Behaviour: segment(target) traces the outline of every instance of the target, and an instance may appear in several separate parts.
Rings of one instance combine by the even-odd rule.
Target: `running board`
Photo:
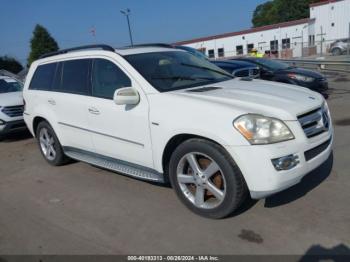
[[[128,176],[144,180],[163,183],[164,179],[163,175],[155,170],[149,168],[119,160],[101,155],[94,153],[78,149],[69,147],[63,147],[64,153],[69,157],[76,160],[84,162],[107,169],[113,171],[121,173]]]

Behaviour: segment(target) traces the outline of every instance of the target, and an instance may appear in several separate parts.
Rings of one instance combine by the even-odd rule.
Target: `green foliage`
[[[267,25],[284,22],[305,18],[309,17],[309,4],[320,1],[321,0],[273,0],[257,6],[253,14],[252,22],[254,27],[262,26]]]
[[[58,51],[59,49],[57,42],[55,40],[44,27],[40,25],[36,25],[36,26],[33,32],[33,36],[31,40],[31,51],[28,60],[28,66],[42,55],[46,53],[51,52]]]
[[[23,67],[18,61],[13,58],[5,56],[1,57],[0,58],[0,70],[2,69],[6,70],[15,74],[19,73],[23,68]]]

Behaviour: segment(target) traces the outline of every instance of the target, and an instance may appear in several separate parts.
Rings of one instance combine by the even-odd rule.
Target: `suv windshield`
[[[207,60],[209,60],[207,56],[201,52],[194,48],[186,46],[176,46],[177,49],[181,49],[186,51],[194,55],[199,58]]]
[[[280,62],[273,60],[269,59],[259,58],[256,59],[252,58],[252,62],[253,61],[258,64],[262,66],[264,66],[274,71],[277,70],[282,70],[286,69],[291,67],[289,65],[282,62]]]
[[[9,78],[3,78],[5,79],[0,79],[0,93],[4,93],[15,92],[22,91],[23,87],[23,85],[19,82],[13,79]]]
[[[160,92],[164,92],[182,89],[225,81],[233,78],[234,77],[213,64],[202,59],[197,58],[193,55],[183,51],[169,51],[167,52],[157,52],[136,54],[125,56],[129,63],[154,87]]]

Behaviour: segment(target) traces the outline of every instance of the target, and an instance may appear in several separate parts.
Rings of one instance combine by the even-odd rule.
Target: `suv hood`
[[[317,108],[321,106],[324,101],[323,97],[317,93],[303,87],[269,81],[257,80],[246,81],[237,79],[227,81],[213,84],[184,90],[171,92],[171,93],[203,101],[204,102],[214,103],[234,109],[240,114],[252,113],[261,114],[266,116],[275,117],[284,120],[297,120],[297,116]],[[203,87],[203,91],[199,90]],[[212,111],[212,108],[207,109]]]
[[[10,92],[8,93],[0,93],[0,107],[9,106],[23,105],[23,99],[22,92]]]

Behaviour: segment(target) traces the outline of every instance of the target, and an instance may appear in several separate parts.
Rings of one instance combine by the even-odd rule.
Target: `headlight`
[[[314,81],[314,78],[301,75],[295,74],[288,74],[288,77],[294,79],[298,80],[299,81],[306,82],[310,82]]]
[[[233,123],[234,127],[252,144],[256,145],[263,144],[267,144],[280,142],[288,140],[294,139],[294,136],[288,127],[282,121],[277,119],[255,114],[246,114],[248,115],[243,115],[236,119]]]

